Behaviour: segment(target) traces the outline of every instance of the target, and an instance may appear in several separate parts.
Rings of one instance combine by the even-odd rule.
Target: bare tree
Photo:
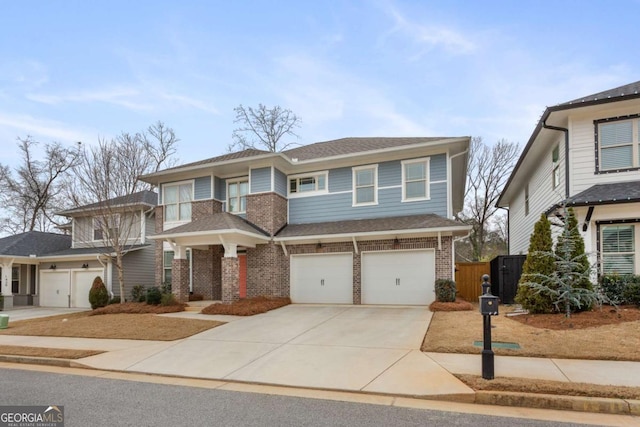
[[[497,247],[501,246],[495,239],[504,234],[504,229],[500,224],[507,219],[497,214],[498,209],[495,205],[506,182],[518,158],[520,149],[518,144],[502,139],[492,146],[485,144],[480,137],[474,137],[471,141],[464,209],[457,215],[458,219],[473,227],[467,241],[469,242],[471,261],[480,261],[486,258],[485,247],[490,238]]]
[[[281,143],[281,139],[286,135],[299,138],[294,129],[300,127],[301,119],[288,109],[284,109],[279,106],[268,108],[260,103],[257,108],[245,107],[242,104],[234,109],[236,116],[234,123],[239,123],[241,126],[234,130],[232,135],[233,141],[228,147],[228,151],[242,150],[250,148],[266,150],[272,152],[280,152],[295,144],[294,142]]]
[[[12,171],[8,166],[0,165],[0,185],[3,189],[0,193],[0,202],[6,213],[4,217],[0,218],[0,232],[13,234],[28,231],[49,231],[59,224],[55,219],[53,213],[61,208],[65,202],[61,195],[63,188],[63,179],[76,164],[78,160],[78,153],[75,149],[67,148],[56,142],[44,144],[44,158],[37,160],[34,153],[40,143],[28,136],[24,139],[18,138],[18,146],[21,157],[21,164]]]
[[[85,224],[84,230],[78,230],[77,234],[86,236],[87,242],[100,241],[100,247],[105,247],[105,255],[116,254],[113,262],[118,274],[121,303],[125,300],[123,258],[135,243],[139,242],[141,217],[145,213],[139,208],[143,191],[152,189],[149,185],[140,180],[139,176],[157,171],[161,168],[175,163],[173,156],[176,152],[177,139],[173,130],[166,127],[160,121],[148,128],[147,132],[132,134],[123,132],[113,140],[99,140],[97,145],[85,147],[81,150],[78,164],[75,168],[74,200],[78,206],[89,206],[93,220],[92,224]]]

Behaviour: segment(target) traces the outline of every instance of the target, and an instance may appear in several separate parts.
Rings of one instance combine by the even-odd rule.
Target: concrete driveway
[[[290,305],[264,314],[241,319],[177,342],[153,344],[147,347],[112,352],[83,359],[83,364],[102,369],[120,369],[128,371],[291,386],[414,395],[472,394],[470,390],[430,358],[419,351],[432,315],[426,307],[404,307],[313,305]]]

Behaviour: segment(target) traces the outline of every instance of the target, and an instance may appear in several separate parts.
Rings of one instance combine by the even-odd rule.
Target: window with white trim
[[[427,200],[430,198],[429,185],[429,167],[430,165],[429,158],[421,159],[402,161],[402,192],[403,190],[402,201],[408,201]]]
[[[292,195],[318,193],[327,193],[327,172],[319,172],[321,173],[308,174],[289,177],[289,194]]]
[[[163,184],[163,195],[162,199],[164,207],[164,222],[176,222],[183,221],[187,222],[191,220],[191,206],[193,199],[193,182],[181,182],[183,183],[167,184]]]
[[[377,165],[372,165],[372,166],[353,167],[353,206],[369,205],[373,205],[377,204]]]
[[[115,214],[111,215],[99,216],[93,218],[93,241],[109,241],[113,239],[117,239],[119,235],[120,221],[120,214]]]
[[[552,175],[552,187],[553,189],[557,188],[560,183],[560,175],[559,152],[559,147],[560,146],[556,145],[552,152],[552,168],[553,166]]]
[[[15,294],[19,294],[20,271],[20,267],[14,266],[12,268],[12,277],[11,281],[12,293]]]
[[[640,167],[640,119],[634,118],[635,119],[604,121],[597,123],[598,153],[599,160],[598,165],[599,171],[608,171],[625,170]]]
[[[231,181],[227,181],[227,211],[233,213],[246,213],[246,199],[249,189],[248,178],[243,178]]]
[[[602,249],[601,253],[603,274],[635,274],[635,225],[608,225],[602,227]]]
[[[528,182],[525,186],[524,191],[524,204],[525,216],[529,214],[529,185]]]

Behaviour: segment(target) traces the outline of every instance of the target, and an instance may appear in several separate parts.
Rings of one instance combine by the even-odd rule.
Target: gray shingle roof
[[[561,105],[565,105],[582,104],[582,103],[615,98],[632,95],[638,95],[640,91],[640,81],[631,83],[611,89],[600,92],[590,95],[585,96],[560,104]]]
[[[429,142],[446,139],[448,138],[430,137],[352,137],[328,141],[320,142],[299,147],[284,151],[283,154],[292,159],[296,158],[301,161],[365,152]]]
[[[204,217],[183,225],[165,231],[159,235],[167,235],[202,232],[208,231],[239,230],[251,233],[268,236],[268,233],[246,220],[236,215],[224,212],[218,213]]]
[[[10,236],[0,239],[0,255],[15,256],[22,256],[27,257],[31,255],[41,256],[46,253],[64,250],[71,247],[71,236],[54,233],[31,231]]]
[[[260,155],[268,154],[271,152],[262,150],[254,149],[248,149],[240,151],[226,154],[206,159],[177,166],[161,170],[162,172],[180,169],[187,167],[209,164],[222,162],[232,160],[245,158],[252,157]]]
[[[98,202],[59,212],[60,215],[65,215],[83,212],[89,210],[98,209],[105,205],[114,206],[134,206],[139,205],[152,207],[157,205],[158,201],[158,194],[149,190],[144,190],[133,194],[114,198],[102,203]]]
[[[440,228],[459,228],[463,229],[467,227],[465,224],[455,221],[433,214],[425,214],[421,215],[402,216],[383,218],[353,220],[304,224],[290,224],[283,228],[276,236],[279,238],[313,236],[360,233],[390,231],[436,229]]]
[[[640,181],[625,182],[606,184],[597,184],[568,199],[567,202],[568,206],[580,206],[602,204],[611,204],[636,202],[640,201]]]

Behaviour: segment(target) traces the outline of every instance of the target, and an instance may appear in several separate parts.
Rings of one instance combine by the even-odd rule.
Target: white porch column
[[[12,281],[12,267],[14,259],[6,260],[0,265],[2,269],[2,278],[1,276],[2,286],[1,293],[4,297],[13,295],[11,287]]]

